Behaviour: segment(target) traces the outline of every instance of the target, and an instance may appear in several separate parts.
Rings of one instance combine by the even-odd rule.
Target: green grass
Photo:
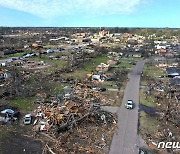
[[[150,80],[150,78],[156,79],[158,76],[165,75],[166,73],[165,71],[155,66],[155,64],[154,64],[149,63],[145,64],[143,71],[144,77],[142,77],[141,84],[142,85],[147,85],[149,80]],[[152,95],[148,95],[146,99],[145,90],[146,89],[141,89],[140,92],[140,100],[141,104],[151,107],[156,107],[154,100],[155,100],[154,96]],[[168,79],[164,78],[163,81],[164,79],[164,81]]]
[[[33,97],[25,98],[17,97],[16,99],[12,100],[12,105],[13,107],[17,107],[18,109],[26,111],[30,111],[33,110],[34,106],[34,102],[33,104],[34,98]]]
[[[145,135],[146,133],[151,134],[153,134],[158,131],[156,130],[158,129],[157,126],[160,125],[160,120],[159,122],[156,118],[149,115],[143,111],[141,111],[140,114],[140,133],[143,138],[145,138]]]
[[[61,60],[55,60],[53,61],[52,59],[50,63],[54,66],[48,68],[47,71],[50,72],[56,72],[54,71],[59,70],[66,66],[67,66],[67,61]]]
[[[85,78],[88,73],[90,73],[95,70],[96,66],[100,64],[101,63],[107,63],[108,57],[105,55],[103,55],[96,58],[93,58],[93,59],[85,63],[85,64],[82,68],[78,69],[73,72],[69,74],[64,75],[68,77],[69,77],[71,76],[77,79],[81,79]]]
[[[57,68],[61,68],[65,66],[66,66],[67,62],[63,60],[55,60],[54,62],[53,60],[53,65],[54,63]]]
[[[23,56],[23,54],[27,53],[25,52],[20,52],[22,53],[18,53],[6,55],[4,57],[0,58],[0,60],[7,59],[11,57],[18,57]]]
[[[149,130],[149,134],[151,131],[151,133],[156,130],[156,128],[158,121],[153,117],[149,115],[143,111],[141,111],[140,114],[140,118],[141,126],[144,128]]]
[[[23,56],[23,55],[31,52],[36,53],[38,52],[34,50],[33,51],[27,50],[25,50],[25,51],[13,54],[5,55],[6,56],[2,58],[5,59],[9,57],[19,57]]]
[[[57,48],[60,46],[56,45],[45,45],[47,46],[42,46],[47,49],[54,48],[52,49]]]
[[[115,67],[121,68],[125,68],[130,69],[134,67],[136,65],[128,64],[131,62],[135,62],[138,60],[134,58],[123,58],[121,59],[120,60],[120,64],[119,64]]]
[[[96,66],[100,64],[101,63],[107,63],[108,59],[109,58],[105,55],[102,55],[102,56],[95,58],[91,60],[84,65],[83,70],[87,72],[90,72],[96,68]]]
[[[141,80],[140,84],[141,82],[141,85],[145,85],[145,86],[149,83],[145,80]]]
[[[99,86],[107,88],[116,88],[114,89],[118,88],[115,84],[115,82],[113,81],[105,81],[101,83],[100,82]]]
[[[143,71],[144,74],[148,76],[157,77],[162,75],[166,75],[166,72],[163,70],[157,67],[153,64],[152,65],[150,64],[145,64]]]
[[[141,104],[149,107],[154,107],[152,108],[156,107],[156,105],[154,101],[155,100],[154,96],[150,95],[147,95],[147,99],[145,93],[145,89],[140,89],[140,102]]]
[[[38,61],[36,62],[42,61],[47,62],[47,63],[51,61],[48,57],[42,56],[44,57],[39,58],[41,57],[35,57],[30,59],[30,61]]]
[[[44,62],[49,64],[53,66],[48,67],[46,70],[46,71],[50,73],[51,72],[55,72],[53,71],[59,70],[66,66],[67,66],[67,61],[59,59],[60,60],[52,60],[48,58],[50,57],[44,57],[46,56],[43,57],[39,58],[41,57],[37,57],[30,59],[33,61],[39,61],[37,62],[41,61],[45,61]]]
[[[23,54],[27,53],[24,51],[24,52],[12,54],[11,56],[14,57],[18,57],[23,56]]]

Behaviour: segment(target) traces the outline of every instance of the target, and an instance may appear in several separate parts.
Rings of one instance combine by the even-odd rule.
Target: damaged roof
[[[169,80],[170,85],[175,85],[178,86],[176,85],[180,86],[180,78],[176,77],[174,78],[173,78]]]
[[[178,68],[172,67],[168,67],[170,68],[166,68],[166,71],[168,75],[173,76],[171,75],[175,76],[179,76],[180,74],[180,69]]]

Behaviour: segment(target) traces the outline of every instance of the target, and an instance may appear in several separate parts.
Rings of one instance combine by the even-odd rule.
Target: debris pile
[[[109,70],[109,66],[111,65],[108,64],[102,63],[96,67],[96,71],[100,71],[107,72]]]
[[[110,140],[113,134],[116,124],[116,119],[113,114],[107,112],[100,109],[100,105],[104,105],[108,104],[108,100],[102,96],[101,96],[100,92],[92,89],[86,84],[82,83],[79,83],[76,85],[64,95],[62,102],[58,98],[54,98],[49,101],[46,100],[39,104],[39,107],[34,111],[35,115],[34,128],[37,137],[40,131],[40,134],[44,134],[49,137],[53,139],[53,144],[55,141],[55,145],[48,142],[44,148],[47,150],[51,150],[57,152],[67,153],[71,152],[78,153],[82,153],[86,152],[93,153],[108,153],[109,146]],[[66,97],[67,93],[68,95],[73,97]]]
[[[29,61],[22,66],[24,69],[40,69],[49,67],[50,65],[46,63],[43,61],[38,62],[34,61]]]
[[[148,86],[149,88],[147,92],[145,94],[146,96],[151,95],[155,96],[154,97],[154,101],[156,104],[156,108],[159,112],[159,116],[155,116],[153,120],[156,120],[158,124],[154,126],[154,131],[153,133],[151,132],[144,134],[144,137],[151,148],[152,145],[152,148],[157,149],[157,143],[162,142],[178,142],[180,138],[179,139],[180,130],[179,132],[180,122],[180,113],[179,115],[180,107],[178,96],[180,91],[180,87],[178,86],[170,86],[170,85],[160,81],[156,81]],[[176,149],[168,149],[170,153],[170,151],[174,151]]]
[[[2,124],[5,124],[9,122],[13,122],[19,119],[20,112],[12,110],[13,109],[5,109],[1,111],[0,114],[0,122],[2,122]]]

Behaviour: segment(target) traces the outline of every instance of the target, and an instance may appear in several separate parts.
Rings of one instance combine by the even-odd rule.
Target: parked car
[[[31,124],[32,120],[32,115],[30,114],[26,114],[24,117],[24,124],[27,125]]]
[[[29,53],[23,56],[25,58],[30,58],[31,56],[31,54]]]
[[[29,58],[37,56],[35,53],[26,53],[28,54],[25,54],[24,53],[23,58]]]
[[[132,100],[128,100],[127,103],[126,105],[125,103],[125,107],[128,109],[133,109],[134,108],[134,104]]]
[[[18,59],[16,57],[12,57],[11,60],[14,61]]]
[[[27,59],[23,57],[19,57],[18,59],[24,61],[28,60]]]
[[[53,49],[49,49],[45,52],[48,53],[54,53],[54,50]]]
[[[0,120],[4,122],[2,123],[6,123],[11,120],[14,121],[18,119],[19,119],[20,113],[20,112],[12,110],[13,109],[6,109],[0,112],[0,114],[1,114],[3,118]]]
[[[2,111],[1,110],[1,114],[3,114],[14,115],[15,111],[11,109],[6,109]]]
[[[37,55],[35,53],[31,53],[31,57],[36,57]]]

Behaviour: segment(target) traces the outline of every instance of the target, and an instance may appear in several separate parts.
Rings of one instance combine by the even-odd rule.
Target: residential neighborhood
[[[127,140],[132,140],[125,133],[125,143],[120,134],[116,134],[116,132],[128,131],[133,136],[138,139],[137,146],[131,147],[138,153],[179,153],[178,149],[158,149],[158,142],[172,142],[179,141],[180,137],[179,123],[180,75],[180,56],[179,29],[145,29],[128,28],[130,29],[117,28],[115,33],[113,28],[21,28],[12,28],[0,27],[0,93],[0,145],[1,153],[10,153],[10,146],[16,151],[13,153],[96,153],[100,154],[109,153],[116,153],[120,150],[116,144],[128,144]],[[126,123],[133,126],[127,127]],[[126,115],[128,120],[124,122]],[[133,131],[128,130],[132,127]],[[134,122],[138,124],[133,125]]]

